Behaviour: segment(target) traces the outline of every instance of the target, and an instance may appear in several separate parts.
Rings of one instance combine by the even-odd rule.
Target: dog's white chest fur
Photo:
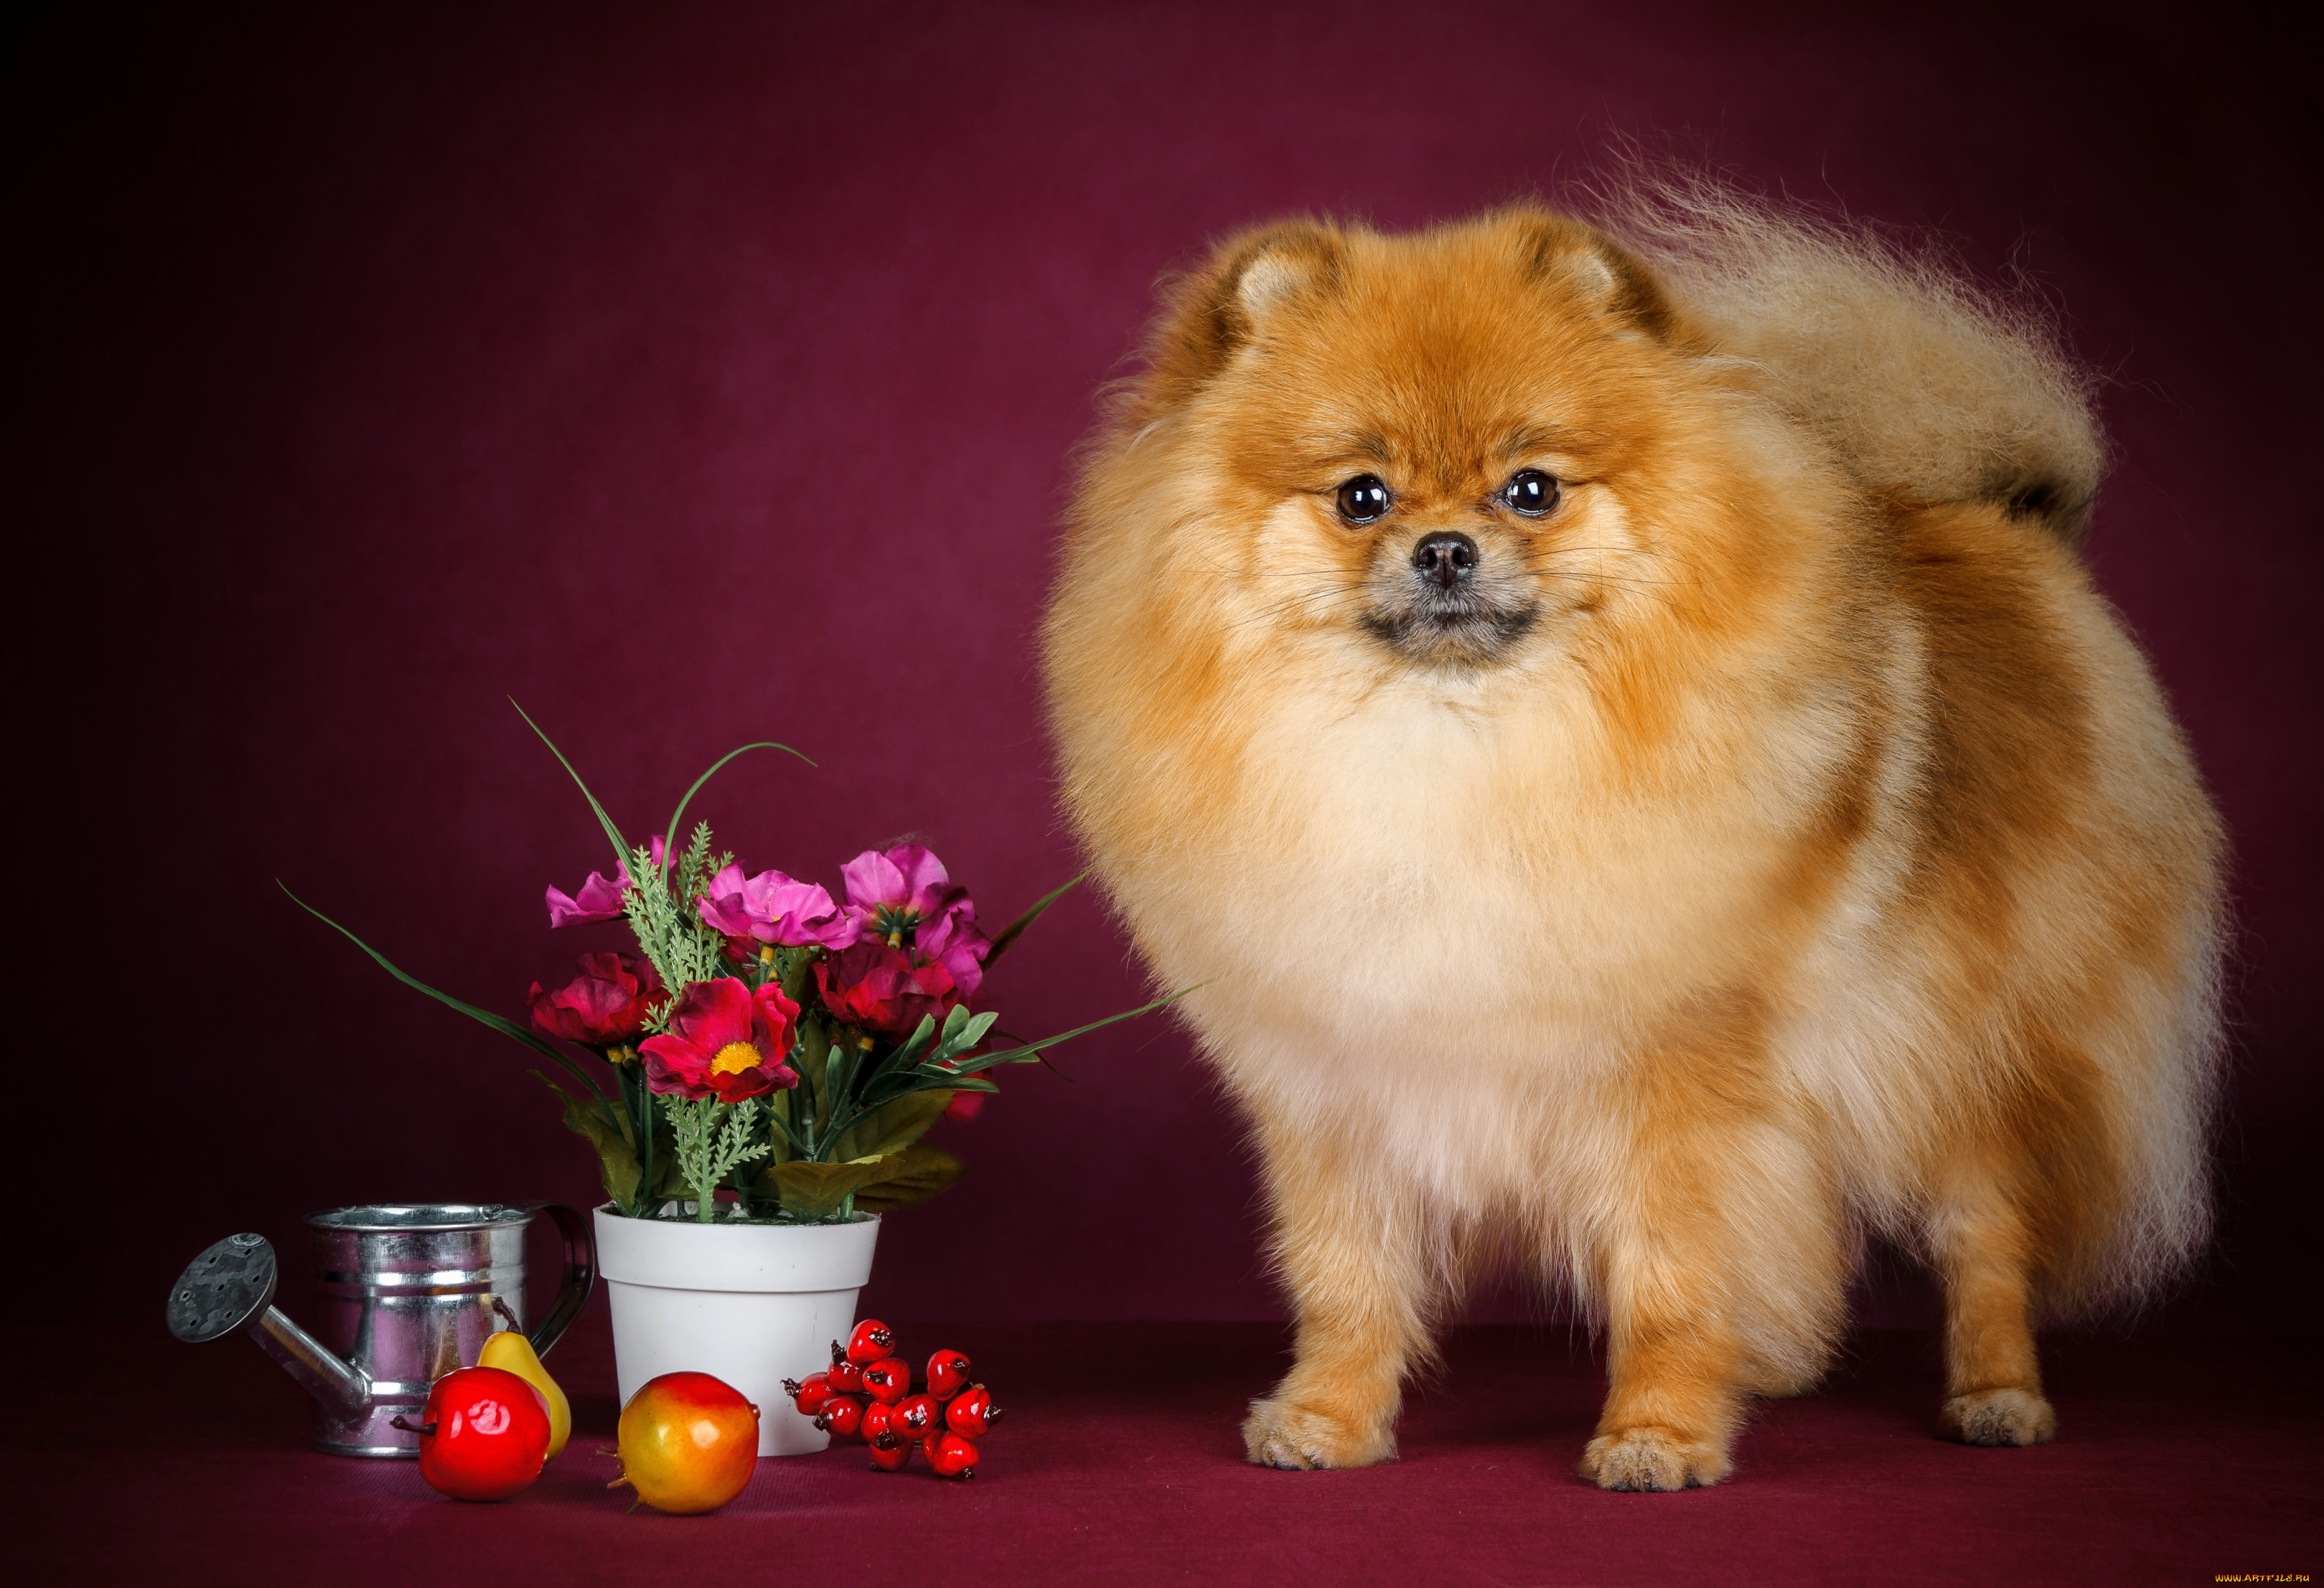
[[[1234,1079],[1292,1107],[1371,1117],[1381,1146],[1458,1202],[1540,1180],[1542,1146],[1559,1103],[1611,1049],[1626,1014],[1615,992],[1643,942],[1666,952],[1684,901],[1661,900],[1659,924],[1623,919],[1640,908],[1573,829],[1579,784],[1545,748],[1539,720],[1518,723],[1441,688],[1411,687],[1351,700],[1286,694],[1243,769],[1230,817],[1204,824],[1235,848],[1232,889],[1163,877],[1139,913],[1142,936],[1168,979],[1209,984],[1195,1000],[1195,1016]],[[1199,868],[1205,878],[1221,873],[1213,854]]]

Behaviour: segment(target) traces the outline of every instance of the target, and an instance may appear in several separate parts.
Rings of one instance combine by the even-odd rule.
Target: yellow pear
[[[566,1446],[571,1430],[571,1413],[567,1397],[548,1372],[523,1332],[512,1328],[493,1335],[481,1348],[477,1365],[505,1370],[523,1379],[539,1391],[547,1404],[551,1431],[547,1459],[554,1459]]]

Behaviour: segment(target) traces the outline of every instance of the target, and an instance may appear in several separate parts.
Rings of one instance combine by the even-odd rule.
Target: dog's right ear
[[[1177,280],[1166,292],[1166,308],[1152,352],[1154,373],[1163,390],[1176,397],[1212,378],[1242,348],[1264,338],[1268,322],[1302,303],[1337,289],[1346,243],[1336,228],[1309,221],[1278,223],[1240,234],[1220,244],[1204,265]]]

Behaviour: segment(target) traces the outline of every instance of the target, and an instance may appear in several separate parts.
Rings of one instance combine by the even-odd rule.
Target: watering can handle
[[[548,1214],[554,1219],[564,1240],[564,1278],[562,1287],[545,1317],[527,1336],[537,1355],[545,1356],[578,1315],[594,1290],[595,1269],[594,1244],[588,1225],[581,1215],[568,1206],[553,1203],[523,1204],[530,1212]]]

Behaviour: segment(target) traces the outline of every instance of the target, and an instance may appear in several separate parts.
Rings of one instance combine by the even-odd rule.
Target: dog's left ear
[[[1527,206],[1506,212],[1516,243],[1520,271],[1531,280],[1569,294],[1588,309],[1620,323],[1628,331],[1660,341],[1672,341],[1678,328],[1678,316],[1671,300],[1648,266],[1606,234],[1580,221]]]

